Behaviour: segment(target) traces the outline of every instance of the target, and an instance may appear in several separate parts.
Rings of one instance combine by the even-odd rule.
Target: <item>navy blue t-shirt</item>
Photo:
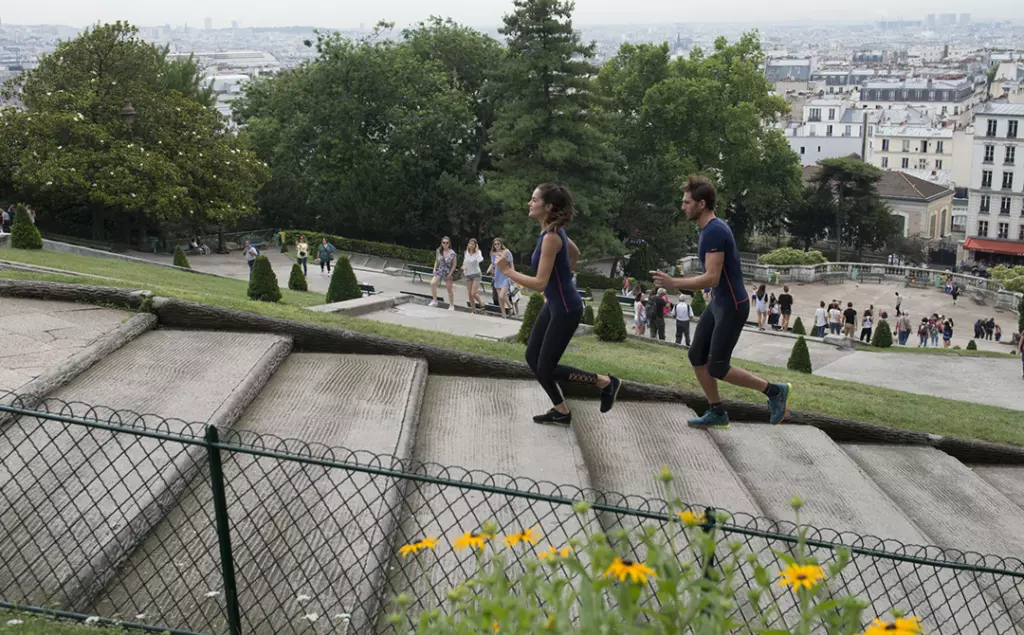
[[[572,281],[571,263],[569,256],[568,239],[565,229],[558,229],[558,234],[562,241],[562,246],[556,255],[553,268],[547,285],[544,290],[544,295],[551,310],[564,313],[578,310],[582,308],[582,298]],[[540,262],[543,240],[547,232],[542,231],[539,235],[531,260],[532,267],[536,270]]]
[[[712,284],[712,302],[724,308],[737,309],[745,302],[750,300],[744,285],[739,254],[732,231],[724,221],[716,217],[709,222],[700,232],[698,253],[701,264],[706,272],[705,258],[707,254],[720,252],[725,254],[721,277],[717,284]]]

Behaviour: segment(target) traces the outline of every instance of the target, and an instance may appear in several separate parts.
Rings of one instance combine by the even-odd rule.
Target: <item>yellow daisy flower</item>
[[[419,541],[402,546],[399,550],[399,554],[404,557],[410,554],[414,554],[424,549],[435,549],[438,542],[433,536],[427,536],[427,537]]]
[[[487,541],[493,538],[493,535],[482,533],[475,533],[467,532],[457,539],[454,544],[454,548],[456,551],[468,548],[483,549]]]
[[[684,525],[691,527],[701,525],[706,522],[706,516],[702,513],[696,513],[689,510],[676,513]]]
[[[918,635],[921,633],[920,618],[911,616],[898,618],[890,622],[875,618],[865,631],[863,635]]]
[[[629,560],[622,560],[617,556],[605,572],[605,577],[613,577],[623,581],[629,576],[633,582],[642,583],[646,583],[647,576],[656,577],[656,573],[651,569],[642,563],[635,563]]]
[[[532,544],[536,544],[538,538],[535,529],[531,528],[519,533],[505,536],[504,541],[509,547],[513,547],[517,544],[521,542]]]
[[[555,547],[549,545],[548,551],[543,551],[538,554],[538,558],[544,559],[560,557],[563,558],[567,557],[572,550],[571,546],[564,547],[560,550],[556,550]]]
[[[780,576],[779,584],[789,586],[795,590],[804,587],[811,590],[820,580],[824,578],[824,572],[821,566],[813,565],[799,565],[795,564],[789,566]]]

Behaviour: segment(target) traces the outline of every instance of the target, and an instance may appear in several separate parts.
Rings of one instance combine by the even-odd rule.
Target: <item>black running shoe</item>
[[[601,397],[600,412],[605,413],[612,409],[616,401],[621,385],[621,380],[614,376],[609,376],[610,382],[601,392]]]
[[[533,417],[533,421],[536,423],[548,425],[556,425],[566,427],[570,427],[572,418],[571,413],[572,412],[563,414],[553,408],[546,413],[541,415],[537,415]]]

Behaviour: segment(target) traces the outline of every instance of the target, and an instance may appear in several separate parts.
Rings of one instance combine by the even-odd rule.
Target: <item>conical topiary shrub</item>
[[[812,368],[809,350],[804,337],[799,336],[793,348],[787,363],[787,369],[808,374],[812,374]]]
[[[878,348],[887,348],[892,347],[893,343],[892,334],[888,321],[883,319],[876,324],[874,332],[872,336],[871,345]]]
[[[603,295],[594,324],[594,331],[599,340],[617,342],[625,341],[627,335],[621,306],[615,293],[606,291]]]
[[[589,304],[585,306],[581,321],[583,324],[593,326],[594,324],[595,318],[592,306]]]
[[[523,344],[527,343],[534,324],[544,304],[543,295],[539,293],[535,293],[530,296],[518,334],[518,341]]]
[[[256,257],[249,283],[248,292],[248,297],[253,300],[271,302],[278,302],[282,297],[276,276],[269,261],[266,256],[261,255]]]
[[[341,255],[338,260],[334,270],[326,297],[326,301],[328,304],[362,297],[362,293],[349,260],[347,256]]]
[[[804,326],[800,317],[798,316],[795,320],[792,326],[792,333],[799,335],[806,335],[806,331]]]
[[[308,287],[306,278],[303,274],[301,267],[298,263],[293,263],[290,273],[288,284],[288,289],[295,291],[308,291]]]
[[[974,339],[970,340],[966,346],[966,350],[974,351],[978,350],[977,344],[976,343]]]
[[[691,307],[694,316],[699,317],[705,309],[707,305],[702,291],[694,291]]]
[[[43,249],[43,244],[41,234],[29,215],[24,206],[19,206],[16,212],[11,231],[11,243],[12,247],[20,249]]]
[[[178,267],[191,268],[190,264],[185,254],[180,245],[176,245],[173,254],[173,265]]]

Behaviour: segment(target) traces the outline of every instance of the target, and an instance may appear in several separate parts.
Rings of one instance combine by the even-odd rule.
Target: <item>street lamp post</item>
[[[123,121],[130,127],[136,117],[136,111],[129,100],[125,100],[124,104],[120,111],[120,115]]]

